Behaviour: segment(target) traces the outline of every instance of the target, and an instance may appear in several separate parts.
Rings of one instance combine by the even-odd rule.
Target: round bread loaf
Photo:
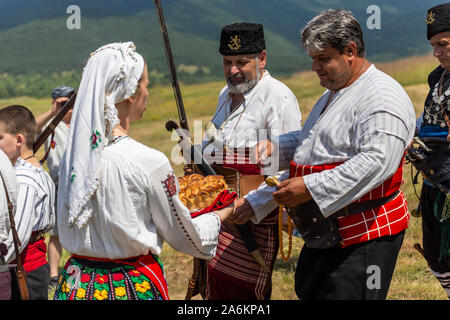
[[[223,176],[217,175],[212,175],[204,177],[198,174],[193,174],[177,178],[180,186],[180,192],[179,197],[183,204],[192,212],[199,211],[211,205],[219,194],[224,190],[228,189],[228,187]]]

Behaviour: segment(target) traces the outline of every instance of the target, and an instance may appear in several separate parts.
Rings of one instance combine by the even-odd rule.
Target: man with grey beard
[[[288,87],[272,77],[266,69],[267,55],[262,24],[254,23],[236,23],[222,28],[219,52],[222,54],[223,71],[227,84],[220,92],[217,108],[203,142],[203,153],[206,159],[215,164],[235,169],[243,176],[258,181],[257,176],[263,177],[264,172],[250,160],[249,151],[262,139],[266,139],[301,128],[301,115],[296,97]],[[263,267],[254,260],[245,246],[241,237],[233,223],[224,223],[221,228],[216,256],[207,262],[207,274],[206,299],[217,300],[231,299],[254,300],[271,299],[271,277],[278,250],[278,235],[277,230],[278,212],[272,208],[268,210],[263,203],[248,201],[242,198],[236,201],[237,211],[241,214],[252,216],[250,222],[253,235],[267,268]],[[278,172],[278,165],[273,161],[271,175]],[[254,188],[258,187],[260,183],[255,183]],[[241,196],[247,193],[242,191]]]

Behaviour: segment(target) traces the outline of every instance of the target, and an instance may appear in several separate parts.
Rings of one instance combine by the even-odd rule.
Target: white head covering
[[[60,176],[68,181],[59,181],[59,188],[65,188],[65,197],[64,201],[69,210],[69,226],[76,224],[78,228],[82,228],[92,215],[91,197],[95,194],[99,184],[99,171],[101,155],[104,147],[112,140],[112,131],[119,123],[115,105],[134,95],[144,67],[144,60],[136,51],[133,42],[106,44],[92,53],[85,67],[74,106],[69,135],[64,161],[64,172],[60,172]]]
[[[14,206],[13,210],[13,214],[15,214],[17,194],[17,189],[16,176],[11,162],[4,152],[0,149],[0,171],[3,178],[5,182],[9,197]],[[0,177],[0,243],[4,242],[8,238],[8,234],[10,229],[10,225],[8,208],[6,195],[4,190],[3,183]]]

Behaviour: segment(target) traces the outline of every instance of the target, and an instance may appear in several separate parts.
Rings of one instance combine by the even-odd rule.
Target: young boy
[[[0,149],[4,151],[14,166],[17,180],[17,205],[15,217],[16,227],[21,244],[19,248],[23,265],[27,276],[27,283],[30,299],[48,300],[49,267],[46,256],[46,247],[43,235],[53,227],[55,218],[54,207],[55,186],[49,175],[44,171],[39,162],[33,155],[32,147],[36,137],[36,121],[30,110],[23,106],[13,105],[0,109]],[[14,263],[15,257],[11,232],[5,243],[9,247],[5,258],[8,263]]]

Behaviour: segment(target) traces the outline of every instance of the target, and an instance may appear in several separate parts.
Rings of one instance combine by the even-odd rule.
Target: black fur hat
[[[427,39],[429,40],[435,35],[442,32],[450,31],[450,2],[438,5],[429,9],[426,19],[427,27]]]
[[[222,55],[236,55],[258,53],[266,48],[264,37],[263,26],[257,23],[249,23],[245,22],[243,23],[237,23],[225,26],[222,30],[221,33],[220,45],[219,50]]]

